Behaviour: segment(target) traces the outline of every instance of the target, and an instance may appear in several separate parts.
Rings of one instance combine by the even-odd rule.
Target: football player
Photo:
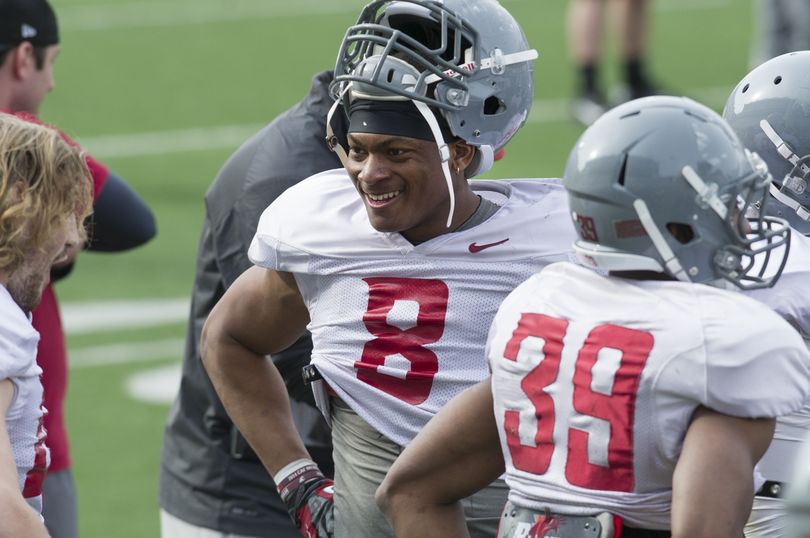
[[[600,118],[582,136],[571,153],[564,176],[571,216],[579,234],[574,248],[582,261],[609,274],[568,263],[553,264],[526,281],[505,299],[492,325],[486,350],[493,375],[446,406],[398,458],[378,494],[399,536],[465,536],[454,501],[505,471],[510,492],[499,530],[499,537],[684,537],[739,538],[750,510],[753,493],[762,483],[754,478],[754,466],[770,442],[775,417],[799,409],[810,391],[810,355],[795,330],[766,306],[725,287],[757,288],[771,285],[778,276],[784,259],[773,255],[790,237],[786,221],[765,215],[746,221],[747,209],[763,202],[771,179],[761,161],[743,147],[726,123],[715,112],[687,98],[651,97],[624,104]],[[765,267],[754,259],[771,255]]]
[[[407,0],[372,2],[345,35],[336,64],[330,141],[345,167],[319,174],[290,188],[264,212],[249,253],[255,265],[234,283],[209,316],[202,337],[202,359],[229,415],[271,473],[298,526],[309,536],[331,535],[332,488],[308,456],[291,424],[283,385],[274,365],[264,358],[293,342],[308,325],[313,342],[311,375],[324,390],[320,399],[333,426],[335,536],[393,536],[373,497],[390,464],[433,415],[454,396],[487,376],[483,351],[487,331],[497,308],[508,292],[543,265],[568,258],[573,231],[565,211],[562,187],[556,180],[467,181],[491,166],[494,156],[525,123],[532,100],[532,62],[536,57],[516,20],[494,0]],[[507,489],[501,480],[467,503],[469,522],[475,536],[493,536]]]
[[[810,177],[810,85],[810,51],[799,51],[779,56],[757,67],[744,77],[731,93],[724,110],[723,115],[746,147],[755,152],[766,162],[773,177],[770,193],[772,199],[765,206],[765,213],[786,219],[794,229],[786,267],[777,285],[771,288],[751,292],[751,296],[765,303],[793,325],[807,341],[810,336],[810,239],[810,193],[807,188]],[[785,535],[784,506],[782,495],[789,482],[796,457],[802,440],[810,429],[810,404],[796,413],[778,419],[773,441],[758,466],[766,481],[755,496],[751,517],[746,527],[746,535],[750,538],[778,538]]]
[[[155,218],[145,201],[116,173],[86,154],[94,185],[94,203],[92,219],[89,224],[92,233],[87,244],[81,244],[52,270],[50,283],[46,287],[38,306],[32,313],[32,324],[40,335],[36,361],[43,371],[44,406],[49,410],[44,419],[44,427],[47,431],[51,460],[43,486],[43,512],[49,533],[55,538],[78,538],[77,496],[74,481],[66,422],[65,403],[68,386],[68,369],[67,346],[54,283],[71,274],[77,254],[83,249],[101,252],[118,252],[134,248],[152,239],[156,233]],[[47,0],[0,0],[0,111],[17,114],[22,113],[36,116],[46,96],[54,88],[54,65],[60,50],[59,24],[53,8]]]
[[[79,150],[72,147],[55,130],[0,112],[0,230],[0,307],[3,313],[0,325],[0,470],[0,537],[49,537],[42,519],[42,486],[49,460],[43,425],[43,390],[40,380],[41,370],[36,362],[36,351],[39,335],[31,323],[31,313],[37,305],[50,277],[51,266],[85,238],[83,223],[92,206],[92,186],[89,171]]]

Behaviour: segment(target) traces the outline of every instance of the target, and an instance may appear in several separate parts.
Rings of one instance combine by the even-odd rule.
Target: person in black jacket
[[[205,195],[206,215],[200,239],[180,390],[168,417],[161,456],[159,497],[163,538],[189,536],[203,528],[222,533],[209,536],[265,536],[292,538],[299,536],[269,474],[231,422],[213,388],[200,360],[198,343],[204,322],[213,306],[242,272],[252,266],[247,253],[262,211],[287,188],[317,172],[340,167],[340,162],[325,142],[326,116],[332,101],[327,94],[332,72],[323,72],[315,76],[308,95],[251,138],[230,157]],[[306,335],[273,359],[286,381],[296,424],[313,459],[328,473],[332,466],[330,433],[312,399],[312,393],[301,379],[301,367],[310,362],[311,339]]]

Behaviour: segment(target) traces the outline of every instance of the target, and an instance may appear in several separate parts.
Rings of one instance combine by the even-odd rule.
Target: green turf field
[[[145,321],[136,327],[98,330],[70,324],[71,372],[68,417],[80,506],[80,524],[82,537],[142,538],[158,535],[156,495],[158,456],[167,404],[140,402],[127,394],[134,376],[178,362],[183,334],[182,300],[190,291],[204,192],[227,156],[250,134],[303,96],[315,71],[332,66],[345,27],[352,23],[365,0],[53,0],[61,21],[63,49],[56,67],[56,90],[47,99],[41,116],[83,141],[88,150],[129,181],[150,204],[158,217],[159,237],[146,247],[124,255],[83,254],[72,276],[57,287],[65,305],[91,301],[178,299],[174,314],[146,306]],[[656,78],[675,93],[692,95],[719,109],[734,84],[747,71],[752,29],[750,0],[654,0],[651,63]],[[567,153],[582,129],[567,119],[566,100],[574,83],[564,41],[565,0],[503,0],[525,27],[530,42],[542,54],[536,65],[536,104],[528,125],[509,146],[507,156],[489,176],[560,176]],[[603,70],[610,84],[617,79],[618,67],[609,61]]]

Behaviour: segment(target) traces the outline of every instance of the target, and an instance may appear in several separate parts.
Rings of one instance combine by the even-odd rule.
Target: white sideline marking
[[[129,329],[159,326],[184,321],[189,315],[190,302],[189,298],[172,298],[164,300],[153,300],[111,301],[63,304],[61,308],[63,320],[66,332],[73,334],[83,334],[101,332],[122,329]]]
[[[182,356],[184,345],[184,339],[173,338],[160,340],[139,342],[128,342],[95,346],[82,348],[70,348],[68,355],[68,363],[71,370],[91,367],[140,362],[149,362],[164,359],[175,358],[179,360]]]
[[[99,158],[135,157],[145,155],[162,155],[182,152],[224,149],[234,149],[262,128],[264,124],[244,124],[238,125],[193,128],[163,131],[83,137],[78,140],[90,153]],[[535,100],[528,119],[528,123],[550,123],[570,121],[569,99]],[[712,106],[721,106],[732,89],[734,85],[691,90],[689,94]]]
[[[345,14],[350,17],[346,22],[352,24],[367,0],[297,0],[293,2],[277,0],[198,0],[194,2],[135,2],[79,6],[58,6],[60,26],[64,32],[97,31],[126,28],[166,27],[257,19],[306,17]],[[727,7],[731,0],[660,0],[653,4],[653,10],[663,12],[709,10]]]
[[[164,404],[171,404],[174,400],[180,386],[181,364],[172,364],[172,365],[155,368],[129,376],[125,383],[125,389],[129,396],[137,400],[149,403]]]
[[[653,4],[653,10],[663,12],[687,11],[710,10],[724,8],[731,4],[731,0],[659,0]]]
[[[251,136],[265,126],[261,124],[245,124],[241,125],[193,128],[176,130],[84,137],[79,139],[80,144],[96,157],[103,158],[112,158],[168,154],[193,151],[201,151],[228,148],[237,148]]]
[[[322,16],[344,14],[348,16],[347,25],[354,22],[362,7],[366,4],[366,0],[298,0],[291,2],[280,0],[199,0],[192,2],[132,2],[101,5],[67,6],[58,8],[60,26],[64,32],[94,31],[127,28],[166,27],[259,19]]]

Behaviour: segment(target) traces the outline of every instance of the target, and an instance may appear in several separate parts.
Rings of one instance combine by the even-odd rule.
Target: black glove
[[[334,528],[333,481],[325,477],[314,462],[298,469],[279,481],[277,488],[282,501],[286,504],[289,513],[296,527],[305,538],[333,538]]]

